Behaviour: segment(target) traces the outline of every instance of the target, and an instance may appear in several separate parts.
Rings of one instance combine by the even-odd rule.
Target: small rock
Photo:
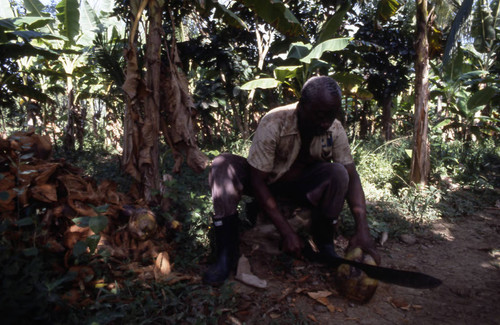
[[[326,306],[320,305],[314,305],[313,309],[314,309],[315,312],[322,313],[328,312],[328,308]]]
[[[408,234],[403,234],[399,237],[401,241],[409,245],[412,245],[416,243],[416,237],[414,235]]]

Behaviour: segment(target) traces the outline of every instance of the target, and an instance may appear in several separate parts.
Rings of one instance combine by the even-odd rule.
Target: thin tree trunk
[[[74,105],[74,92],[71,78],[67,78],[67,85],[68,89],[67,94],[67,103],[66,107],[67,113],[67,123],[64,131],[63,146],[63,150],[66,152],[73,152],[75,143],[75,114],[76,116]]]
[[[368,122],[367,118],[369,106],[369,101],[364,101],[363,103],[363,107],[361,111],[360,117],[360,121],[359,138],[362,139],[366,139],[368,132]]]
[[[149,30],[147,38],[146,55],[146,74],[145,76],[147,89],[152,93],[145,98],[145,106],[144,125],[142,129],[143,144],[140,150],[139,159],[139,165],[142,176],[142,181],[144,197],[148,202],[156,201],[152,194],[160,189],[159,156],[159,137],[160,121],[159,108],[160,100],[161,49],[162,39],[161,41],[162,20],[161,10],[157,0],[150,0],[148,5],[149,13]]]
[[[417,0],[417,23],[416,48],[417,56],[415,65],[416,81],[414,128],[413,143],[412,159],[410,177],[410,181],[415,184],[427,184],[430,168],[430,149],[428,141],[428,111],[429,89],[428,73],[429,71],[429,54],[428,31],[428,21],[427,0]]]
[[[389,96],[390,97],[384,97],[382,106],[383,104],[382,111],[383,109],[382,117],[382,121],[384,137],[386,141],[390,141],[392,138],[392,108],[393,98]]]

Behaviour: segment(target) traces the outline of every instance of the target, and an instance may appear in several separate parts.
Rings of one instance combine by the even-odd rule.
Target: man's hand
[[[302,258],[303,243],[301,239],[296,233],[292,231],[283,236],[282,245],[282,249],[285,253],[289,253],[292,254],[298,258]]]
[[[269,174],[251,167],[251,184],[260,207],[272,221],[276,227],[282,238],[282,248],[284,252],[293,254],[298,257],[301,257],[303,245],[302,241],[279,210],[275,199],[265,182]]]
[[[380,264],[381,258],[377,251],[376,252],[375,243],[368,232],[358,232],[351,238],[349,244],[349,248],[359,247],[365,252],[371,255],[374,259],[378,266]]]

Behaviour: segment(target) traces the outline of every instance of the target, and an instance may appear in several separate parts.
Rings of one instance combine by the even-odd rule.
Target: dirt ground
[[[374,296],[369,303],[361,305],[350,302],[339,295],[336,289],[332,272],[322,265],[299,261],[284,261],[277,255],[265,253],[247,245],[241,249],[249,259],[254,274],[268,283],[266,288],[255,288],[234,280],[233,287],[241,298],[238,305],[238,311],[227,318],[232,324],[298,324],[307,322],[321,324],[500,324],[500,208],[492,207],[472,216],[460,218],[452,222],[440,220],[425,234],[415,237],[416,242],[404,243],[398,238],[390,238],[378,249],[382,258],[382,266],[426,273],[441,279],[444,283],[438,288],[421,290],[380,283]],[[310,297],[309,293],[321,292],[329,295],[321,302]]]

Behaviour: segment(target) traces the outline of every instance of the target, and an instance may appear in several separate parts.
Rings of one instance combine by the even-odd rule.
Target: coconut
[[[157,224],[155,216],[150,210],[144,209],[136,209],[131,215],[129,220],[128,229],[131,235],[135,238],[142,241],[146,240],[152,237],[155,233],[157,229]]]
[[[355,267],[346,264],[342,264],[337,268],[336,277],[336,285],[339,291],[343,296],[352,301],[363,304],[368,302],[373,297],[378,285],[378,281],[367,276],[366,273]],[[362,263],[372,265],[377,265],[372,256],[363,252],[361,248],[357,247],[346,251],[345,259],[351,260]]]

